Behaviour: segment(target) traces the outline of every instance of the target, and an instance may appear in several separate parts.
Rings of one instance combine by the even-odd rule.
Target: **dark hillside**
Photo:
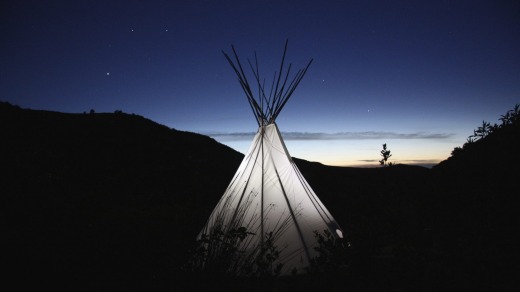
[[[520,158],[518,151],[520,143],[520,126],[518,122],[501,126],[496,128],[484,138],[474,142],[466,143],[463,148],[455,149],[452,156],[432,169],[433,180],[438,194],[434,208],[443,211],[436,221],[439,244],[445,252],[445,261],[451,266],[447,273],[456,278],[460,285],[468,286],[477,283],[482,289],[486,288],[490,290],[518,288],[518,279],[514,272],[519,266],[515,258],[519,226],[518,209],[518,188]]]
[[[518,279],[511,270],[518,270],[518,263],[513,255],[517,253],[516,249],[519,226],[518,211],[518,201],[520,172],[518,168],[520,157],[518,153],[520,142],[520,124],[517,105],[514,111],[510,111],[502,118],[512,113],[511,119],[503,121],[502,125],[490,127],[484,131],[485,135],[476,141],[471,140],[462,147],[454,149],[452,156],[432,169],[432,179],[435,183],[437,195],[432,207],[443,215],[436,218],[437,232],[440,238],[439,243],[446,254],[447,269],[453,275],[457,275],[460,285],[478,282],[481,288],[495,289],[518,287]],[[475,133],[481,132],[481,127]]]
[[[235,173],[243,155],[205,136],[171,129],[137,115],[121,113],[73,114],[23,109],[0,102],[0,207],[2,258],[8,278],[23,286],[51,287],[55,290],[116,291],[169,291],[188,283],[194,291],[199,285],[204,288],[225,287],[237,290],[241,288],[264,290],[266,282],[249,279],[216,279],[180,278],[179,267],[188,257],[187,250]],[[350,245],[347,268],[329,272],[324,276],[280,279],[280,289],[290,291],[334,290],[383,291],[507,290],[515,286],[515,236],[519,228],[516,216],[520,155],[516,155],[520,136],[518,121],[509,120],[475,141],[456,149],[451,157],[432,169],[404,165],[376,168],[333,167],[294,158],[305,178],[344,230]]]
[[[139,116],[121,113],[107,114],[72,114],[22,109],[0,102],[0,127],[2,160],[0,165],[1,181],[0,211],[2,224],[2,245],[11,259],[9,269],[14,275],[54,282],[61,278],[81,283],[89,290],[98,290],[101,284],[120,285],[133,279],[140,283],[153,283],[172,274],[172,264],[182,262],[187,244],[193,240],[235,172],[243,155],[205,136],[171,129]]]

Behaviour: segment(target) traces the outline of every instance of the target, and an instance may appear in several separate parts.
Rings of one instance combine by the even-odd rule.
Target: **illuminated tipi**
[[[255,65],[248,61],[258,88],[258,96],[254,95],[234,47],[232,47],[234,60],[227,54],[223,52],[236,74],[258,123],[259,128],[247,153],[227,189],[210,216],[199,237],[207,239],[216,235],[221,236],[217,241],[206,241],[207,256],[205,264],[209,264],[215,258],[222,255],[222,249],[228,249],[230,244],[235,246],[239,255],[229,260],[226,272],[238,275],[250,274],[261,268],[262,263],[275,272],[282,274],[300,273],[305,271],[317,253],[314,248],[317,244],[315,232],[322,233],[328,231],[333,237],[342,238],[343,232],[332,216],[313,191],[290,156],[275,121],[312,63],[312,58],[305,68],[298,70],[294,76],[290,78],[291,65],[286,69],[284,64],[287,48],[286,42],[279,72],[275,73],[269,93],[260,78],[257,59],[255,53]]]

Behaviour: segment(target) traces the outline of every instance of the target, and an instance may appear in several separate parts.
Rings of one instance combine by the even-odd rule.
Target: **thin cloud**
[[[436,165],[441,161],[437,160],[422,160],[417,159],[413,160],[404,160],[400,162],[402,163],[412,165],[418,165],[430,168],[435,165]],[[399,161],[398,162],[399,164]]]
[[[254,132],[236,132],[234,133],[213,133],[205,134],[215,139],[222,141],[251,141],[256,133]]]
[[[371,131],[364,132],[343,132],[333,133],[311,132],[282,132],[283,140],[359,140],[392,139],[446,139],[450,138],[455,134],[449,133],[430,133],[426,132],[406,133]],[[207,135],[222,141],[237,141],[252,140],[255,134],[254,132],[236,132],[234,133],[212,133]]]
[[[360,160],[356,160],[359,162],[370,163],[375,162],[379,162],[379,160],[373,159],[364,159]]]

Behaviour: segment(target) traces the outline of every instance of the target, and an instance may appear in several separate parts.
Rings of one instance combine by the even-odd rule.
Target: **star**
[[[107,72],[106,75],[109,76],[110,74],[110,72]]]

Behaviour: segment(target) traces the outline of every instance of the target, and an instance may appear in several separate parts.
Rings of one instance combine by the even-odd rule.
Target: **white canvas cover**
[[[263,242],[268,238],[267,234],[272,233],[272,238],[274,245],[280,253],[276,263],[283,263],[281,274],[290,274],[294,272],[304,272],[304,268],[309,266],[310,260],[317,255],[314,249],[317,243],[314,231],[321,232],[328,230],[337,237],[342,237],[342,232],[339,226],[308,184],[289,155],[276,124],[274,122],[265,126],[261,126],[255,136],[252,144],[227,189],[212,213],[201,233],[208,234],[217,226],[228,231],[234,228],[246,227],[248,232],[254,233],[241,243],[240,249],[246,253],[254,251]]]

